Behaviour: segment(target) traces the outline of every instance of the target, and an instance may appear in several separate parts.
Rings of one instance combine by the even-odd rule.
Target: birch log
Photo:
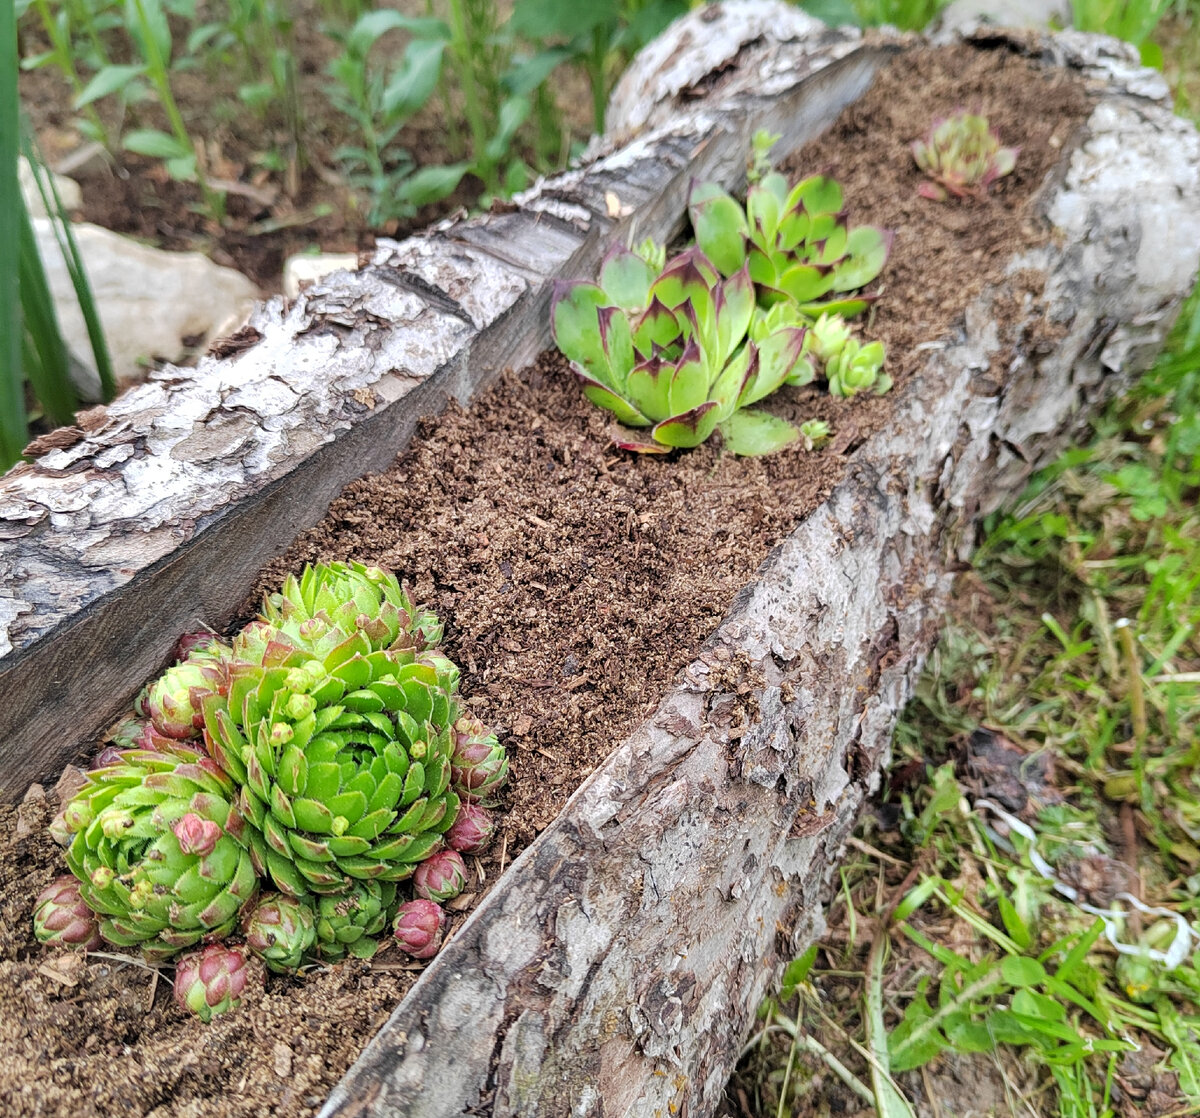
[[[784,133],[787,151],[820,132],[866,88],[888,47],[862,47],[855,33],[829,33],[817,49],[796,53],[788,38],[763,37],[757,52],[763,66],[782,64],[783,75],[762,88],[731,87],[724,95],[695,103],[686,114],[526,193],[512,211],[448,222],[402,243],[383,244],[361,270],[334,274],[290,304],[278,299],[260,308],[247,329],[223,343],[194,370],[167,369],[109,406],[83,412],[76,427],[56,430],[33,447],[36,457],[0,478],[0,768],[0,799],[18,799],[31,782],[53,777],[89,740],[128,707],[142,682],[164,667],[179,633],[205,626],[224,629],[263,564],[323,516],[329,502],[348,481],[388,465],[406,444],[419,416],[438,412],[450,395],[466,401],[505,367],[524,365],[549,344],[548,311],[553,279],[592,275],[608,245],[651,236],[663,241],[681,227],[691,177],[710,177],[734,189],[743,181],[749,136],[760,126]],[[788,77],[787,58],[804,64]]]
[[[1049,318],[1067,328],[1062,344],[1047,357],[1007,347],[997,337],[989,292],[967,307],[962,333],[939,347],[901,397],[895,423],[857,452],[847,481],[774,552],[706,647],[658,709],[578,791],[555,822],[526,850],[430,967],[332,1095],[321,1117],[447,1118],[474,1113],[500,1118],[711,1116],[758,1006],[784,960],[801,950],[820,930],[822,892],[864,797],[876,786],[895,722],[936,634],[950,589],[949,567],[969,554],[975,520],[1017,489],[1032,467],[1061,449],[1089,412],[1150,360],[1195,275],[1200,244],[1200,140],[1191,126],[1172,116],[1162,87],[1119,44],[1090,38],[1001,39],[989,31],[991,45],[1024,46],[1054,63],[1088,72],[1106,87],[1082,138],[1045,194],[1043,209],[1062,237],[1010,266],[1044,271]],[[669,60],[704,28],[693,16],[656,55]],[[992,366],[1010,373],[997,395],[981,388],[977,373]],[[721,49],[749,69],[755,51]],[[678,89],[695,89],[696,77],[671,76]],[[793,48],[799,72],[809,61],[802,45]],[[634,77],[654,89],[654,73]]]

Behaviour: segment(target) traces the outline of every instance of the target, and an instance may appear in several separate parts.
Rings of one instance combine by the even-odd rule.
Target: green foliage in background
[[[27,388],[35,406],[55,425],[71,423],[79,401],[69,375],[69,358],[60,331],[31,221],[21,192],[18,171],[21,128],[15,66],[5,67],[0,96],[0,244],[10,249],[0,256],[0,299],[5,309],[0,318],[0,470],[16,462],[29,439]],[[41,166],[30,141],[24,145],[43,202],[85,318],[105,396],[112,396],[113,384],[107,353],[74,237],[50,177]],[[16,59],[16,33],[13,7],[0,5],[0,50],[6,58]]]

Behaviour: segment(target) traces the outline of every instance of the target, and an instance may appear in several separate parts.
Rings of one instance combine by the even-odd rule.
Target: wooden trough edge
[[[0,478],[0,689],[0,799],[13,802],[32,782],[51,778],[130,704],[142,682],[164,667],[180,633],[206,625],[219,631],[229,624],[263,564],[323,516],[331,499],[352,479],[386,467],[407,444],[419,416],[438,413],[450,396],[466,401],[506,368],[523,366],[549,343],[548,312],[553,280],[593,275],[607,247],[651,236],[664,241],[681,227],[691,177],[712,178],[734,189],[743,183],[749,136],[762,125],[784,133],[787,151],[819,132],[866,87],[889,46],[862,46],[856,33],[827,33],[819,50],[802,54],[803,67],[761,89],[733,88],[694,105],[682,120],[627,143],[580,169],[546,180],[522,197],[514,211],[448,222],[401,243],[384,243],[361,271],[333,275],[290,304],[277,299],[258,309],[248,329],[225,341],[194,370],[166,369],[110,406],[81,413],[79,427],[54,434],[54,448]]]
[[[485,1113],[497,1118],[708,1116],[715,1111],[757,1006],[784,963],[821,932],[823,892],[862,802],[877,785],[897,716],[935,639],[957,562],[970,555],[977,520],[1017,491],[1032,469],[1057,453],[1106,399],[1149,365],[1196,273],[1200,206],[1200,136],[1158,99],[1131,96],[1122,70],[1112,74],[1083,137],[1043,196],[1044,213],[1063,234],[1057,243],[1011,261],[1011,270],[1036,268],[1047,275],[1043,305],[1025,307],[1026,326],[1044,318],[1064,326],[1065,338],[1047,357],[997,337],[988,291],[968,308],[962,333],[939,347],[900,398],[896,422],[858,451],[846,481],[770,556],[715,635],[653,715],[590,777],[445,947],[332,1094],[320,1117],[439,1118]],[[1024,38],[1025,47],[1103,75],[1109,44]]]

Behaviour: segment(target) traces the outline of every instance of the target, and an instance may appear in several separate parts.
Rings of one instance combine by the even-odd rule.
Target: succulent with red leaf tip
[[[419,898],[400,905],[393,923],[394,936],[401,950],[417,959],[423,960],[433,957],[440,948],[446,920],[444,910],[435,901]]]
[[[445,835],[446,844],[450,849],[463,853],[475,853],[483,850],[490,841],[495,831],[495,822],[491,814],[486,809],[475,803],[466,800],[461,804],[457,818]]]
[[[161,734],[176,740],[187,740],[199,737],[204,726],[203,701],[209,694],[222,694],[227,686],[226,672],[228,649],[214,642],[192,653],[183,661],[170,668],[151,685],[145,700],[145,707],[153,727]]]
[[[419,898],[440,903],[452,899],[460,894],[465,887],[468,876],[467,868],[460,854],[453,850],[442,850],[423,861],[417,868],[413,877],[413,887]]]
[[[464,715],[455,722],[453,730],[454,744],[450,759],[452,786],[459,796],[466,800],[479,801],[485,800],[508,779],[508,762],[506,753],[496,737],[479,719]]]
[[[990,127],[986,117],[959,109],[949,116],[935,121],[926,137],[911,144],[911,151],[918,166],[933,182],[923,182],[917,189],[920,195],[931,200],[944,201],[948,194],[958,197],[984,197],[994,182],[1013,172],[1020,149],[1002,147],[998,136]]]
[[[248,947],[274,972],[283,973],[294,971],[301,963],[305,954],[314,944],[316,937],[316,918],[312,907],[303,901],[278,893],[262,894],[253,906],[248,906],[242,920],[242,931]]]
[[[64,875],[57,878],[41,892],[35,901],[33,919],[35,937],[43,944],[87,951],[98,949],[102,943],[95,913],[90,909],[80,894],[79,882],[72,875]]]
[[[176,964],[174,995],[178,1006],[194,1013],[207,1023],[215,1016],[237,1007],[245,997],[262,988],[263,978],[262,967],[246,948],[211,942],[202,949],[180,957]]]

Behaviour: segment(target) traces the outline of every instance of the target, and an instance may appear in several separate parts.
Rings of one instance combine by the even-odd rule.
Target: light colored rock
[[[938,26],[945,31],[972,28],[984,23],[997,26],[1043,30],[1071,25],[1072,15],[1069,0],[953,0],[939,16]]]
[[[27,210],[32,218],[45,218],[47,214],[30,165],[24,157],[19,157],[18,166],[20,186]],[[64,208],[68,213],[80,209],[82,205],[82,196],[79,184],[72,179],[55,173],[52,178]]]
[[[176,253],[157,250],[92,224],[77,224],[73,228],[108,344],[119,389],[145,380],[147,359],[180,360],[193,347],[228,333],[244,323],[257,299],[256,287],[234,269],[218,266],[198,252]],[[99,384],[85,325],[70,278],[48,218],[34,218],[34,229],[64,336],[72,356],[77,387],[86,400],[99,400]]]
[[[298,254],[288,257],[284,264],[282,282],[283,294],[289,298],[296,298],[304,287],[318,279],[322,279],[337,271],[354,271],[358,266],[358,255],[353,253],[324,253],[320,254]]]

